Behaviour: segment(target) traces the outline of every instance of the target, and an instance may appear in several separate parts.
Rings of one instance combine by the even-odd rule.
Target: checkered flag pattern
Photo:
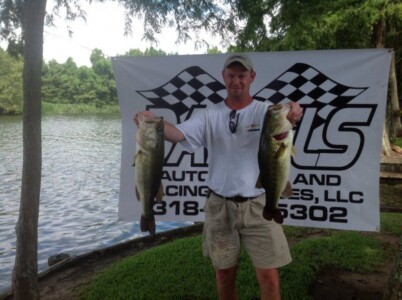
[[[362,88],[350,87],[339,83],[331,79],[310,65],[302,63],[296,63],[291,67],[255,94],[254,98],[261,101],[269,101],[275,104],[287,99],[296,102],[300,102],[311,107],[317,107],[317,112],[319,120],[315,120],[322,124],[328,115],[334,108],[344,106],[368,88]]]
[[[192,66],[185,69],[162,86],[150,90],[140,91],[136,91],[153,104],[152,108],[168,108],[176,112],[177,117],[182,121],[182,116],[192,109],[194,106],[207,105],[211,102],[215,104],[224,100],[225,94],[225,86],[198,66]]]

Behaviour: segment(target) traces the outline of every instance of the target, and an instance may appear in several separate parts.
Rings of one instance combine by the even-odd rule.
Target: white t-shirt
[[[253,100],[254,101],[242,109],[235,111],[239,116],[235,134],[230,132],[229,126],[231,110],[223,101],[217,104],[212,108],[203,110],[193,116],[188,120],[175,126],[185,135],[185,140],[181,144],[187,151],[192,152],[201,147],[206,147],[208,151],[209,174],[207,184],[212,190],[221,195],[228,197],[239,195],[246,197],[254,197],[262,194],[264,190],[255,187],[259,173],[258,156],[259,140],[264,119],[269,103]]]

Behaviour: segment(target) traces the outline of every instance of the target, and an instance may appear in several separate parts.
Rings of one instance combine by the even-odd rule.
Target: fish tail
[[[266,206],[265,206],[263,211],[263,215],[264,219],[269,220],[269,221],[273,219],[276,223],[281,224],[283,223],[283,217],[280,209],[276,208],[273,208],[273,209]]]
[[[141,216],[140,224],[140,228],[142,232],[144,232],[148,231],[152,236],[155,235],[156,229],[155,220],[154,216],[149,217]]]

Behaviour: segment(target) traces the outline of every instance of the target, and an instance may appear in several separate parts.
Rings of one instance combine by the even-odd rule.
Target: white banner
[[[372,231],[378,231],[380,226],[379,209],[379,185],[381,141],[384,120],[391,53],[386,49],[364,49],[360,50],[342,50],[248,53],[254,63],[257,76],[252,86],[251,94],[255,99],[275,103],[292,101],[299,102],[304,109],[303,119],[295,129],[294,142],[297,154],[293,157],[290,179],[293,189],[293,196],[288,199],[281,199],[279,203],[287,225]],[[141,207],[135,196],[135,169],[132,165],[135,151],[135,137],[136,127],[133,122],[133,113],[149,109],[175,125],[189,118],[196,111],[224,100],[226,93],[221,74],[223,64],[227,54],[212,55],[167,56],[161,57],[113,57],[113,63],[122,117],[122,149],[119,218],[123,220],[140,220]],[[163,174],[164,198],[162,203],[156,203],[154,207],[156,221],[204,221],[203,209],[207,188],[205,184],[207,176],[207,153],[204,148],[190,155],[181,146],[165,142],[165,162]]]

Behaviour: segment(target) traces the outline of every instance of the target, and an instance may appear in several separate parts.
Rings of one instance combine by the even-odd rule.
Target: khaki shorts
[[[262,216],[262,211],[265,204],[265,195],[240,203],[224,199],[212,193],[205,203],[205,221],[203,233],[203,254],[210,257],[210,258],[215,269],[226,269],[236,266],[238,262],[241,240],[255,268],[268,269],[278,268],[291,262],[291,257],[287,241],[283,231],[282,226],[274,221],[267,221]]]

